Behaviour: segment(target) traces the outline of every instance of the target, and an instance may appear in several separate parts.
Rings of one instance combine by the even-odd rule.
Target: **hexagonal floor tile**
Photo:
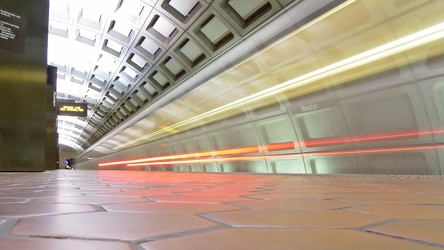
[[[366,205],[366,206],[351,208],[346,210],[359,212],[369,214],[383,216],[391,218],[418,219],[444,219],[444,205]]]
[[[434,243],[444,244],[444,220],[427,220],[401,220],[391,223],[379,226],[369,229],[371,231],[395,236],[400,237],[412,239],[421,240]]]
[[[111,204],[103,205],[103,208],[109,211],[133,212],[154,213],[182,213],[196,214],[203,213],[220,211],[235,210],[239,209],[239,208],[222,204],[214,203],[199,203],[195,202],[191,203],[179,202],[144,202],[142,203],[133,203]]]
[[[249,210],[236,211],[207,214],[207,216],[233,226],[253,226],[262,227],[266,226],[275,227],[293,227],[322,228],[355,228],[380,222],[381,222],[387,219],[375,216],[332,210],[278,210],[280,211],[265,209],[253,209]]]
[[[3,250],[17,250],[21,249],[44,250],[60,249],[67,250],[95,250],[99,249],[114,250],[131,250],[133,249],[130,244],[121,242],[111,242],[84,240],[62,239],[50,239],[28,238],[0,237],[1,246],[0,247]]]
[[[324,209],[335,209],[347,207],[352,206],[357,204],[330,200],[311,200],[301,199],[299,200],[259,200],[238,202],[230,203],[230,204],[243,206],[252,208],[269,209],[299,210]]]
[[[144,243],[142,246],[147,250],[190,250],[201,249],[224,250],[242,250],[246,249],[265,250],[271,249],[276,250],[310,249],[335,250],[355,249],[366,250],[383,249],[424,250],[441,249],[439,248],[398,239],[375,235],[373,234],[347,230],[309,230],[287,229],[224,229],[200,234]]]
[[[0,207],[0,216],[6,216],[10,217],[15,216],[30,216],[45,215],[56,214],[71,213],[88,212],[92,212],[96,210],[90,205],[78,204],[64,204],[42,203],[15,203],[13,204],[2,204]]]
[[[89,213],[49,216],[33,217],[21,219],[12,230],[13,234],[54,237],[69,237],[97,239],[136,240],[194,230],[215,227],[217,224],[192,215],[184,214],[148,213],[105,212],[97,212],[93,213]]]

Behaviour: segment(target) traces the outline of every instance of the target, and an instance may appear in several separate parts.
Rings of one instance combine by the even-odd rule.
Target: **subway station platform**
[[[105,249],[109,250],[176,249],[391,249],[444,249],[444,178],[440,176],[394,175],[267,175],[251,174],[143,172],[133,171],[107,171],[58,170],[42,172],[20,173],[0,173],[0,250],[34,249],[49,249]]]

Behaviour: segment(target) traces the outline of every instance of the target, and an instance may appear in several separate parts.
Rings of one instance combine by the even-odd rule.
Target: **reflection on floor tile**
[[[0,207],[0,214],[3,216],[15,216],[13,217],[22,216],[31,216],[46,215],[55,214],[72,213],[91,212],[96,210],[90,205],[67,204],[47,203],[24,203],[22,204],[2,204]]]
[[[29,238],[7,237],[0,237],[1,244],[0,249],[5,250],[17,250],[21,249],[44,250],[60,249],[67,250],[92,249],[121,250],[129,250],[133,249],[129,243],[116,242],[90,241],[84,240],[60,239],[49,239]]]
[[[360,175],[263,175],[256,174],[143,172],[135,171],[78,171],[58,170],[39,173],[0,173],[0,250],[21,249],[109,249],[113,250],[174,249],[334,249],[444,249],[444,179],[440,176]]]
[[[19,199],[9,198],[0,198],[0,204],[4,204],[19,203],[24,203],[28,201],[28,199],[18,198]],[[0,196],[2,195],[1,193]]]
[[[296,200],[259,200],[239,202],[234,202],[230,204],[246,207],[252,208],[269,209],[297,210],[336,209],[343,208],[356,205],[356,204],[331,200],[319,200],[301,199]]]
[[[112,196],[84,196],[76,197],[78,196],[70,197],[62,197],[44,198],[40,198],[36,199],[36,202],[40,202],[61,203],[86,204],[100,204],[119,203],[138,202],[142,202],[147,201],[147,199],[138,197],[131,197],[119,196],[120,193]]]
[[[187,214],[146,213],[110,212],[96,212],[54,216],[24,218],[19,221],[12,231],[13,234],[40,236],[49,236],[100,239],[129,240],[139,240],[201,229],[210,228],[218,226],[216,223]]]
[[[200,214],[205,213],[220,211],[236,210],[240,208],[223,204],[211,203],[200,203],[192,202],[194,203],[174,202],[146,202],[142,203],[131,203],[111,204],[103,205],[104,209],[108,211],[116,211],[137,212],[160,213]]]

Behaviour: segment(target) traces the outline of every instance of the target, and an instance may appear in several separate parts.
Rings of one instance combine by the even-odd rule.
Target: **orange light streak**
[[[262,159],[260,160],[266,159],[264,155],[260,156],[253,156],[233,157],[216,158],[198,159],[193,160],[173,161],[152,162],[139,163],[129,164],[126,166],[149,166],[158,165],[177,164],[181,164],[202,163],[212,162],[231,161],[240,161],[255,160]]]
[[[255,153],[259,152],[259,150],[258,146],[251,146],[253,147],[238,148],[216,151],[203,152],[199,153],[194,153],[175,155],[159,157],[148,158],[133,160],[114,162],[104,163],[100,163],[99,166],[119,165],[143,162],[160,161],[165,160],[169,160],[187,158],[194,158],[205,157],[218,156],[234,154],[238,154]]]
[[[133,164],[144,165],[176,164],[189,163],[216,161],[214,159],[225,159],[231,161],[238,161],[235,159],[246,160],[256,159],[254,157],[265,157],[263,156],[248,156],[247,158],[237,157],[221,158],[199,159],[200,158],[215,157],[219,156],[236,155],[261,152],[259,146],[249,146],[251,147],[236,148],[223,150],[202,152],[155,157],[104,163],[99,163],[98,166],[101,167],[115,165],[120,165],[137,166]],[[291,142],[287,142],[266,145],[262,147],[268,151],[294,150],[296,146],[304,145],[308,147],[346,143],[357,142],[382,140],[399,138],[403,138],[424,135],[430,135],[444,133],[444,130],[439,130],[435,131],[431,131],[415,132],[396,134],[362,137],[346,139],[342,139],[315,141],[305,141],[298,144]],[[302,153],[305,155],[339,155],[369,153],[378,153],[417,150],[422,150],[438,148],[443,148],[444,146],[424,146],[422,147],[406,147],[390,148],[374,149],[352,150],[338,151],[307,153]],[[296,156],[301,154],[290,154],[286,155],[281,155],[278,157],[287,156]],[[277,156],[265,156],[268,158]]]
[[[135,163],[142,162],[169,160],[175,159],[188,158],[209,157],[213,155],[213,152],[202,152],[200,153],[196,153],[184,154],[167,156],[157,157],[138,159],[134,160],[122,161],[115,162],[101,163],[98,165],[101,166],[118,165]]]
[[[258,153],[259,151],[259,147],[257,146],[251,146],[253,147],[238,148],[225,150],[215,151],[215,155],[221,156],[222,155],[239,154],[254,153]]]
[[[219,158],[196,159],[192,160],[172,161],[149,162],[129,164],[126,167],[143,166],[170,165],[177,164],[187,164],[204,163],[213,162],[236,161],[245,161],[269,159],[286,158],[291,158],[307,156],[322,156],[341,155],[358,154],[381,153],[398,152],[418,150],[424,150],[437,149],[444,148],[444,144],[439,146],[430,146],[408,147],[387,148],[381,149],[375,149],[353,150],[348,150],[329,152],[302,153],[290,154],[272,155],[264,156],[266,155],[258,156],[229,157]]]

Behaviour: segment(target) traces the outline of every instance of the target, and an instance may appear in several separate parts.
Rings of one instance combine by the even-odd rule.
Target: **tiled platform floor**
[[[444,249],[444,178],[439,176],[351,175],[271,175],[149,172],[123,171],[80,171],[59,170],[40,173],[0,173],[0,250],[30,249],[35,250],[136,249],[194,250],[205,249],[359,249]]]

